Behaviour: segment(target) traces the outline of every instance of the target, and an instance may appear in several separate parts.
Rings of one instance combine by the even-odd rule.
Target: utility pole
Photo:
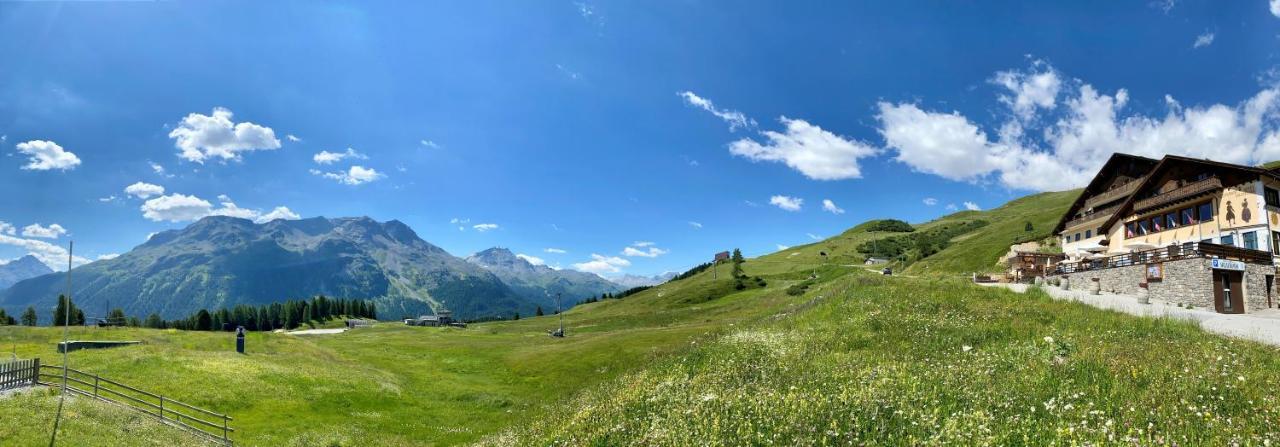
[[[559,332],[561,337],[565,336],[564,335],[564,331],[563,314],[561,307],[561,292],[557,292],[557,313],[559,316]]]

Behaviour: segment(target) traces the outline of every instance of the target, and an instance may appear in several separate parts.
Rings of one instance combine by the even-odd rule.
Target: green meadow
[[[335,335],[249,334],[247,355],[235,354],[232,334],[125,328],[73,328],[71,339],[137,339],[142,345],[71,353],[71,366],[235,417],[235,443],[248,446],[575,445],[1265,445],[1280,441],[1280,349],[1208,334],[1188,323],[1134,317],[1053,300],[1038,290],[1023,294],[976,286],[957,278],[967,267],[994,263],[994,250],[1033,219],[1038,232],[1052,228],[1017,200],[1009,208],[947,216],[952,221],[981,217],[1004,234],[967,234],[956,237],[946,249],[907,268],[911,276],[882,276],[866,271],[855,246],[888,235],[856,228],[828,240],[747,260],[741,289],[731,277],[728,264],[621,299],[580,305],[563,314],[569,337],[549,338],[558,316],[476,324],[466,329],[409,327],[392,322]],[[71,399],[60,436],[63,445],[199,445],[199,440],[140,415],[83,399]],[[0,445],[46,445],[57,394],[39,390],[0,399]],[[60,328],[0,327],[0,349],[56,364]],[[1069,203],[1068,194],[1035,196]]]

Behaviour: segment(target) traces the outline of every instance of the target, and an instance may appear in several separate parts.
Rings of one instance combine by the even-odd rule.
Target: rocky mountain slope
[[[109,308],[122,307],[128,315],[145,316],[155,311],[165,318],[183,317],[202,308],[212,309],[239,304],[258,304],[321,294],[334,297],[371,299],[377,301],[381,319],[428,313],[443,307],[463,317],[531,312],[535,305],[521,297],[489,271],[462,260],[419,238],[413,230],[399,221],[378,222],[366,217],[329,219],[320,217],[300,220],[277,220],[259,225],[244,219],[220,216],[203,218],[184,229],[158,233],[145,243],[116,258],[87,264],[73,270],[75,302],[90,315],[104,315]],[[62,275],[45,275],[19,282],[0,293],[0,305],[12,312],[33,304],[46,319],[63,288]]]
[[[53,270],[33,256],[28,255],[1,265],[0,266],[0,290],[5,289],[20,281],[31,278],[47,274],[53,273]]]
[[[555,298],[557,293],[562,294],[562,302],[565,308],[593,296],[621,291],[622,287],[594,274],[571,270],[557,270],[544,265],[535,265],[504,248],[490,248],[466,258],[467,262],[483,267],[496,275],[524,299],[538,304],[548,311],[556,308]]]

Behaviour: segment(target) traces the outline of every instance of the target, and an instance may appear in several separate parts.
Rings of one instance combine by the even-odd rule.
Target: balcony
[[[1194,197],[1208,192],[1217,190],[1223,187],[1222,180],[1214,176],[1206,179],[1188,183],[1170,191],[1148,198],[1136,201],[1133,208],[1134,212],[1140,212],[1178,201]]]
[[[1090,214],[1068,221],[1064,226],[1064,231],[1080,227],[1087,223],[1097,220],[1106,219],[1116,212],[1120,205],[1118,204],[1100,210],[1096,210]]]
[[[1084,208],[1093,208],[1099,205],[1109,203],[1132,194],[1143,180],[1140,178],[1129,182],[1123,185],[1103,192],[1088,198],[1084,203]]]
[[[1137,265],[1146,265],[1154,263],[1196,258],[1214,258],[1236,260],[1252,264],[1273,265],[1273,258],[1270,252],[1202,242],[1190,242],[1183,244],[1124,254],[1120,254],[1073,262],[1062,262],[1055,265],[1052,274],[1066,274]]]

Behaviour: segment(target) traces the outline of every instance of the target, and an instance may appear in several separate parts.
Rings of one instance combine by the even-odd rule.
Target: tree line
[[[233,330],[241,326],[250,331],[269,331],[277,329],[294,329],[310,322],[320,322],[342,317],[377,319],[376,304],[371,301],[358,299],[338,299],[318,296],[310,299],[292,300],[256,306],[243,304],[228,308],[224,307],[213,311],[202,309],[185,318],[170,320],[162,319],[158,313],[152,313],[144,320],[126,316],[122,308],[112,309],[102,323],[107,325],[206,331],[219,330]],[[84,312],[64,296],[59,296],[57,307],[55,308],[53,326],[72,325],[84,325],[86,321]],[[37,326],[36,309],[29,306],[21,317],[21,324],[27,326]],[[19,321],[0,309],[0,325],[16,325]]]

